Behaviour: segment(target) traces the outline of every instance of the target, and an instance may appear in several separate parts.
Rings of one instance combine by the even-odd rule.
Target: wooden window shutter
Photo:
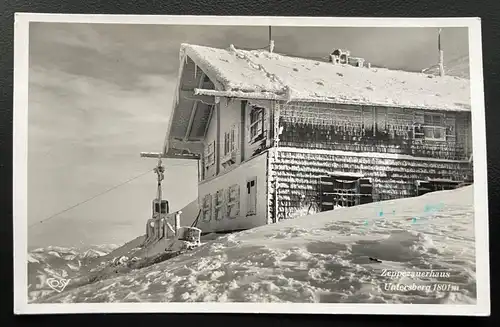
[[[208,221],[210,221],[212,217],[213,213],[212,199],[212,195],[210,193],[208,196],[207,202],[208,200],[208,214],[209,212],[208,217],[209,217]]]
[[[228,201],[227,192],[226,193],[224,189],[222,190],[220,190],[220,198],[221,196],[220,202],[221,200],[220,206],[220,210],[221,210],[220,214],[220,218],[221,220],[227,217],[227,205]]]
[[[240,186],[238,185],[237,184],[234,191],[235,195],[234,213],[234,215],[235,217],[239,215],[240,211]]]
[[[226,209],[227,208],[225,216],[229,218],[231,217],[231,213],[232,209],[231,204],[231,187],[225,189],[224,193],[227,200],[225,204]]]
[[[232,144],[233,146],[232,151],[234,151],[238,150],[239,146],[239,126],[240,125],[236,124],[233,126],[232,133],[232,140],[233,140]]]
[[[210,194],[206,194],[203,201],[203,221],[208,222],[211,220],[212,212],[212,197]]]
[[[262,110],[262,119],[261,130],[261,134],[265,136],[266,134],[266,122],[267,122],[269,117],[268,116],[267,109],[266,111],[263,107]]]
[[[232,218],[236,218],[239,214],[240,199],[239,198],[239,191],[240,185],[236,184],[227,189],[226,197],[227,201],[227,217]]]
[[[225,206],[226,202],[224,198],[225,198],[225,194],[224,190],[218,190],[214,199],[214,205],[215,219],[217,220],[221,220],[226,216],[225,211]]]
[[[218,200],[218,190],[214,195],[212,200],[213,212],[214,220],[218,220],[218,212],[217,208]]]

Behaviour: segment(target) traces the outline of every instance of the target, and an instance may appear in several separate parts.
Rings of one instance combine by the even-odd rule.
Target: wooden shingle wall
[[[471,173],[470,165],[466,162],[438,161],[410,159],[403,159],[380,156],[375,157],[333,153],[326,151],[293,150],[279,149],[277,162],[270,159],[270,166],[273,176],[277,176],[279,185],[278,192],[278,219],[292,218],[296,215],[300,215],[300,211],[309,210],[311,213],[318,210],[319,204],[319,180],[321,176],[337,172],[345,173],[362,174],[365,178],[369,178],[373,186],[373,200],[377,201],[416,196],[416,180],[437,179],[463,180],[465,175]],[[274,184],[270,184],[268,204],[272,213],[274,205]]]

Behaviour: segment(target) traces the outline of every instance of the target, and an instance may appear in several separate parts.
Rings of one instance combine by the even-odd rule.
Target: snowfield
[[[476,300],[475,256],[473,202],[473,185],[455,190],[436,192],[419,197],[374,203],[306,216],[233,234],[226,235],[210,241],[195,250],[145,268],[119,273],[111,277],[78,287],[71,288],[71,280],[67,290],[40,298],[36,302],[43,303],[108,302],[186,302],[199,301],[222,302],[287,302],[420,303],[474,304]],[[458,288],[451,291],[434,289],[435,285],[451,285]],[[396,286],[409,285],[416,289],[401,289]],[[414,276],[404,276],[405,272],[418,274]],[[441,277],[425,276],[425,272],[436,275]]]

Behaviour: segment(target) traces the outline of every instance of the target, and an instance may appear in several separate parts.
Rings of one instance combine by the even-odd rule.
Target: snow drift
[[[102,258],[121,246],[114,244],[107,244],[105,245],[98,245],[80,249],[72,247],[67,247],[51,246],[44,248],[38,248],[33,250],[28,253],[28,292],[30,300],[49,295],[54,291],[48,286],[46,282],[48,278],[70,278],[76,275],[84,274],[91,263]]]
[[[473,185],[454,190],[437,192],[418,197],[374,203],[307,216],[224,236],[209,242],[193,251],[150,266],[42,298],[37,302],[178,302],[201,301],[235,302],[325,302],[378,303],[475,303],[476,296],[473,197]],[[453,292],[422,288],[414,290],[391,290],[387,284],[426,285],[433,282],[455,285],[458,289]],[[427,271],[447,271],[449,276],[426,276],[422,274],[416,276],[385,274],[384,270],[404,272]],[[438,210],[427,210],[432,206]]]

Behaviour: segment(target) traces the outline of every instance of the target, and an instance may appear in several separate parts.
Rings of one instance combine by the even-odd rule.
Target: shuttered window
[[[240,186],[236,184],[234,185],[233,185],[227,189],[227,200],[228,198],[227,207],[227,214],[228,218],[235,218],[239,215],[240,205]]]
[[[211,220],[212,210],[212,198],[211,194],[207,194],[203,199],[203,204],[202,208],[203,212],[202,220],[205,222],[209,222]]]
[[[211,166],[215,164],[215,141],[214,141],[205,146],[204,154],[204,158],[205,166],[206,168]]]
[[[215,217],[216,220],[220,220],[224,219],[225,215],[225,202],[226,202],[224,198],[225,194],[223,190],[219,190],[216,194],[214,199]]]
[[[252,106],[252,108],[250,114],[250,139],[251,141],[255,141],[263,137],[264,131],[264,108],[255,106]]]

